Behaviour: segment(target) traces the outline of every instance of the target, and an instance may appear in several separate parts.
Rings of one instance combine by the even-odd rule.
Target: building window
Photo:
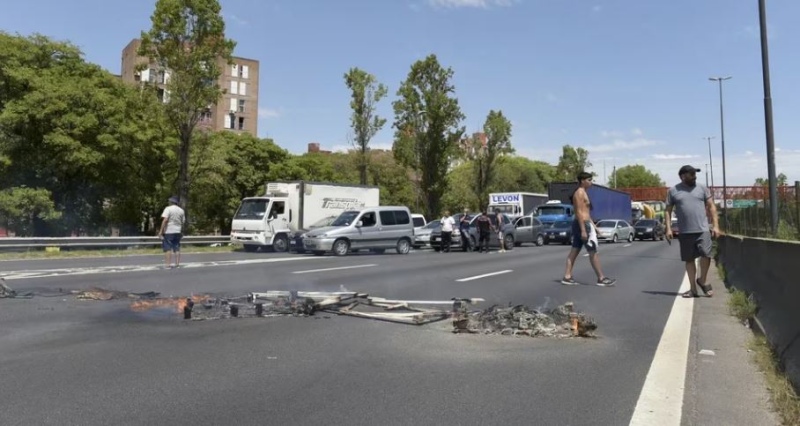
[[[238,94],[238,85],[236,81],[231,81],[230,84],[230,94]]]
[[[249,77],[249,66],[245,65],[241,65],[243,66],[240,66],[238,72],[238,76],[241,78],[248,79]]]
[[[239,82],[239,94],[243,96],[246,96],[246,89],[247,87],[245,82]]]
[[[238,75],[240,73],[239,68],[237,64],[233,64],[231,67],[231,75],[234,76]]]
[[[200,119],[201,122],[210,122],[212,119],[212,113],[210,108],[206,108],[201,114]]]
[[[230,113],[232,114],[226,114],[225,117],[225,126],[223,126],[227,129],[234,129],[234,118],[235,120],[234,114]]]
[[[238,112],[243,113],[245,112],[245,100],[241,99],[239,99],[238,102]]]
[[[238,120],[238,129],[240,130],[244,130],[244,122],[245,118],[243,117],[239,117]]]
[[[231,97],[230,102],[229,112],[233,113],[238,110],[237,109],[238,104],[236,98],[232,98]]]

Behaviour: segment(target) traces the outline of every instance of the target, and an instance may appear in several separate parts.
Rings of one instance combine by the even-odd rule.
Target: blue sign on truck
[[[590,217],[595,221],[607,219],[614,219],[631,220],[631,196],[627,193],[596,184],[592,185],[587,191],[591,204]],[[548,190],[550,200],[547,204],[537,207],[537,214],[542,222],[551,223],[561,220],[573,220],[574,210],[572,203],[572,195],[578,187],[578,182],[554,182],[549,185]]]

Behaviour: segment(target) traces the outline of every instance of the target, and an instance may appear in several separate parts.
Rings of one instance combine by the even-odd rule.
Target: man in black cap
[[[678,170],[681,182],[670,188],[667,194],[666,203],[667,207],[665,217],[670,220],[674,208],[680,228],[679,236],[681,260],[685,262],[685,268],[690,281],[690,290],[684,293],[682,297],[698,297],[697,286],[709,297],[713,295],[712,285],[707,284],[707,277],[711,259],[712,245],[712,238],[716,238],[718,234],[718,218],[713,197],[708,187],[696,182],[696,173],[701,170],[689,165],[685,165]],[[673,237],[671,226],[667,225],[666,238],[671,241]],[[695,261],[699,256],[701,271],[698,279]],[[712,223],[709,227],[709,215]]]
[[[162,219],[160,230],[158,235],[162,240],[162,246],[165,256],[166,267],[171,268],[180,266],[180,242],[182,235],[182,227],[185,221],[185,212],[179,205],[179,198],[175,196],[169,198],[169,206],[166,207],[161,215]],[[175,252],[176,259],[174,267],[171,262],[171,256]]]

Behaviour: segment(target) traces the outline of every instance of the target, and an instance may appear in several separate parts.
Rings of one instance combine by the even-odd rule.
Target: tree
[[[788,177],[783,173],[781,173],[776,176],[776,183],[778,187],[787,185]],[[755,186],[769,187],[769,182],[768,178],[757,178],[754,183],[754,187]]]
[[[556,174],[555,179],[562,181],[572,181],[576,180],[577,174],[583,171],[587,171],[593,164],[588,160],[589,152],[585,149],[580,147],[574,148],[570,145],[564,145],[562,148],[562,154],[559,158],[558,164],[556,168]]]
[[[166,81],[165,109],[166,115],[180,142],[178,153],[179,168],[177,189],[182,207],[188,211],[188,202],[190,186],[189,164],[192,140],[197,123],[208,106],[217,103],[224,91],[216,82],[221,73],[220,62],[231,63],[231,56],[236,43],[225,38],[225,23],[220,13],[221,9],[218,0],[158,0],[151,18],[152,28],[141,35],[142,41],[139,54],[145,56],[160,67],[162,72],[169,72],[169,77]]]
[[[642,165],[635,164],[637,165],[629,165],[617,168],[615,173],[612,177],[615,187],[620,188],[651,187],[662,187],[666,185],[661,179],[659,175],[650,171]]]
[[[556,168],[552,165],[542,161],[535,161],[524,157],[516,156],[505,156],[498,159],[496,178],[493,184],[490,188],[490,192],[504,192],[515,191],[526,192],[547,193],[547,185],[554,180]]]
[[[483,208],[486,204],[483,202],[488,199],[489,189],[495,178],[495,168],[497,159],[501,156],[515,152],[510,142],[511,134],[511,122],[499,111],[491,110],[488,115],[483,127],[483,134],[477,134],[468,140],[469,147],[468,151],[474,170],[474,183],[472,187],[476,195],[481,202],[479,207]]]
[[[425,213],[428,217],[438,217],[442,197],[448,188],[447,174],[451,160],[455,155],[458,143],[464,132],[464,128],[458,126],[464,118],[457,99],[454,95],[455,89],[450,82],[454,74],[451,68],[442,68],[435,54],[413,63],[407,77],[397,92],[398,99],[393,103],[395,118],[394,126],[395,131],[394,154],[399,163],[410,168],[418,178],[418,184],[423,201]]]
[[[352,110],[351,124],[355,137],[353,144],[359,155],[357,161],[361,185],[366,185],[368,181],[369,154],[369,143],[376,133],[381,130],[386,123],[386,119],[378,117],[375,112],[376,104],[387,95],[387,88],[382,84],[377,83],[375,76],[357,68],[351,68],[344,76],[347,87],[351,90],[351,98],[350,106]]]
[[[18,237],[33,236],[34,224],[37,220],[49,221],[57,219],[62,215],[56,210],[51,195],[46,189],[36,188],[17,187],[0,191],[0,217],[4,228],[14,232]]]

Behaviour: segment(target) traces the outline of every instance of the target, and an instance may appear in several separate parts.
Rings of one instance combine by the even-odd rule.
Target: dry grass
[[[785,375],[780,369],[778,359],[775,353],[770,346],[765,337],[761,336],[754,336],[749,348],[754,352],[754,358],[757,365],[764,375],[770,395],[771,403],[775,411],[779,416],[783,425],[800,425],[800,398],[791,383]]]
[[[752,297],[747,295],[743,291],[730,287],[730,296],[727,302],[730,313],[742,321],[748,321],[754,319],[757,312],[757,307]]]
[[[89,249],[73,250],[69,250],[54,252],[49,252],[42,250],[32,250],[24,252],[0,253],[0,260],[53,259],[87,257],[122,257],[136,255],[163,255],[162,248],[137,248],[135,249],[103,249],[95,250]],[[215,247],[207,246],[188,246],[182,247],[181,254],[196,253],[221,253],[234,251],[237,247],[228,245]]]

